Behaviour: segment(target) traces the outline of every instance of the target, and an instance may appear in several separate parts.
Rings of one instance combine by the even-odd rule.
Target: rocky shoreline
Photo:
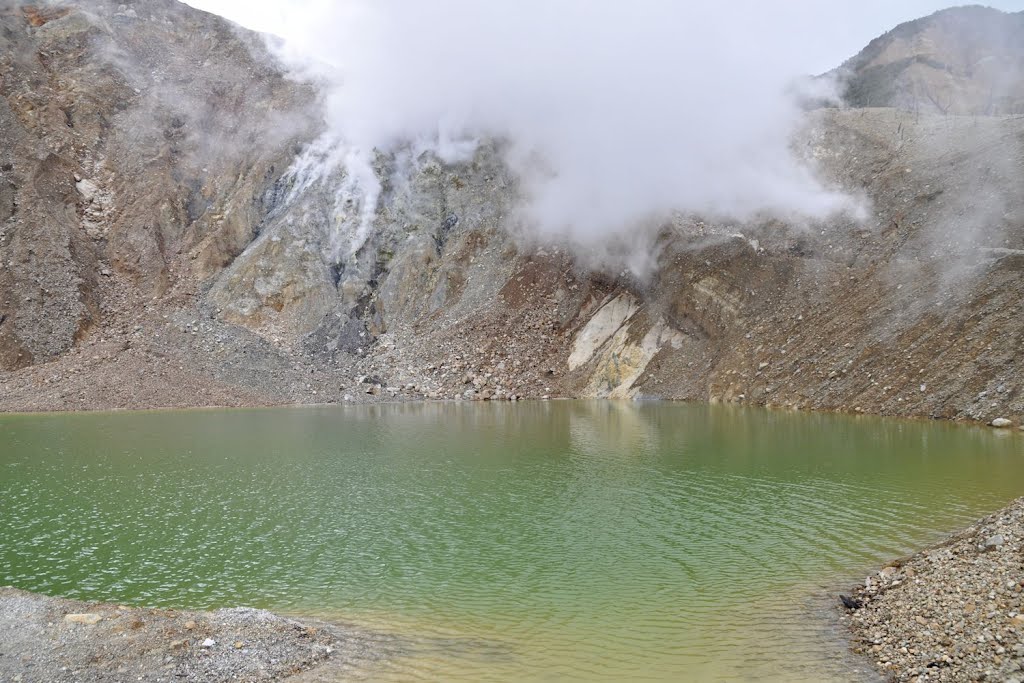
[[[854,652],[869,658],[879,672],[894,681],[1002,681],[1007,683],[1024,681],[1024,498],[1019,498],[1000,511],[982,519],[938,545],[889,564],[857,586],[850,598],[853,607],[844,618],[852,632]]]
[[[209,683],[223,681],[273,681],[289,679],[308,671],[327,667],[340,670],[377,659],[381,651],[372,635],[334,624],[293,620],[262,610],[241,607],[208,612],[142,608],[84,602],[40,595],[11,588],[0,588],[0,680],[21,683],[80,683],[134,681],[180,681]]]

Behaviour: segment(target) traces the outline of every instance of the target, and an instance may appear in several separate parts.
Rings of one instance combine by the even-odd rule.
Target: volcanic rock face
[[[734,227],[678,214],[661,226],[650,271],[634,275],[613,260],[596,266],[561,245],[527,240],[516,233],[520,186],[504,165],[500,143],[484,143],[467,162],[452,164],[410,149],[378,155],[372,166],[382,190],[372,206],[342,166],[323,165],[311,174],[309,160],[328,156],[316,87],[287,77],[257,37],[222,20],[168,0],[113,4],[98,0],[47,6],[35,15],[19,4],[0,14],[0,135],[11,142],[0,149],[0,362],[0,409],[34,409],[375,400],[405,397],[500,399],[552,396],[661,397],[985,420],[1024,413],[1019,355],[1024,329],[1019,275],[1024,256],[1024,204],[1018,192],[1024,167],[1024,120],[1010,116],[960,117],[894,109],[826,109],[812,112],[794,144],[829,182],[863,198],[869,217],[797,225],[774,220]],[[855,75],[901,59],[907,45],[959,46],[941,14],[882,38],[849,64]],[[949,92],[968,104],[988,72],[976,70],[953,81],[976,84]],[[1020,15],[979,13],[986,23],[1012,33]],[[968,42],[971,60],[983,59],[980,43]]]
[[[981,6],[951,8],[901,25],[873,41],[860,53],[838,69],[846,82],[845,98],[852,106],[871,107],[897,107],[914,112],[969,115],[1018,115],[1024,113],[1024,12],[1009,14]]]
[[[285,80],[269,63],[260,41],[209,15],[172,2],[90,3],[43,7],[13,6],[0,15],[0,126],[5,142],[0,163],[0,254],[4,267],[0,271],[0,366],[10,369],[56,358],[98,323],[106,304],[96,281],[104,271],[124,275],[143,296],[161,296],[180,278],[201,280],[215,273],[246,247],[259,228],[266,184],[287,169],[296,140],[309,138],[316,123],[301,112],[313,101],[313,93]]]

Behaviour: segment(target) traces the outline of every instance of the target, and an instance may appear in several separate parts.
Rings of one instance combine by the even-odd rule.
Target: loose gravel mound
[[[1024,507],[1023,497],[1001,511],[983,519],[939,545],[885,567],[856,589],[854,597],[864,606],[850,611],[849,621],[854,635],[854,651],[870,656],[878,669],[895,681],[1024,681]]]
[[[139,681],[191,681],[207,683],[223,681],[277,681],[321,665],[337,666],[373,656],[361,634],[343,632],[341,627],[319,623],[310,625],[261,610],[237,608],[205,612],[136,608],[83,602],[37,595],[12,588],[0,588],[0,680],[28,683]]]

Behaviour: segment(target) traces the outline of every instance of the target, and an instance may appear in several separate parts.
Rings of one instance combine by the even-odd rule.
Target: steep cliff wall
[[[794,145],[830,182],[867,199],[868,219],[799,224],[767,218],[757,224],[727,225],[679,214],[661,226],[650,271],[634,274],[620,264],[521,236],[515,221],[520,185],[502,162],[501,143],[483,144],[470,161],[453,165],[410,149],[375,159],[382,192],[362,237],[363,197],[342,168],[310,176],[299,161],[315,151],[321,127],[316,88],[287,78],[257,38],[216,18],[166,0],[66,3],[40,13],[16,4],[0,15],[6,57],[0,63],[0,130],[11,143],[0,154],[0,409],[34,409],[382,400],[394,398],[497,399],[567,396],[673,398],[956,418],[1022,417],[1020,346],[1023,324],[1024,203],[1017,192],[1024,167],[1024,120],[1012,117],[959,117],[879,108],[813,111]]]
[[[307,113],[316,98],[312,90],[289,81],[270,63],[261,40],[238,30],[219,19],[172,2],[103,3],[58,4],[43,10],[22,3],[6,4],[0,18],[0,121],[4,143],[0,168],[0,257],[4,266],[0,271],[0,367],[11,369],[54,359],[117,313],[102,278],[124,279],[124,288],[144,299],[165,297],[177,286],[187,287],[216,273],[246,247],[260,230],[268,199],[268,187],[284,173],[299,143],[311,138],[317,119]]]

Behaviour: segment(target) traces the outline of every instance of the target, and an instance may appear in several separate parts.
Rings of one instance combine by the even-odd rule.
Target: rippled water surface
[[[1020,435],[952,425],[653,403],[552,402],[513,405],[443,404],[161,413],[0,416],[0,584],[84,599],[198,608],[244,604],[353,622],[390,635],[389,657],[359,675],[369,680],[681,680],[775,678],[781,680],[855,679],[822,605],[825,595],[882,561],[899,556],[1024,493],[1024,452]]]

